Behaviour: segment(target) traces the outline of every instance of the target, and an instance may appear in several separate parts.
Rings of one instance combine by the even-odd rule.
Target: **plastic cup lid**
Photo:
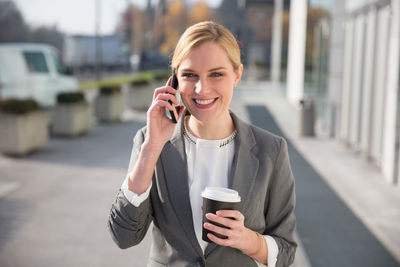
[[[239,193],[235,190],[230,189],[221,187],[206,187],[204,191],[201,194],[202,197],[218,201],[229,202],[240,202],[241,200]]]

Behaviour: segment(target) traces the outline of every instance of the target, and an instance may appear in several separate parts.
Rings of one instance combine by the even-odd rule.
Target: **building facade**
[[[317,133],[326,135],[339,140],[347,145],[351,150],[379,168],[388,183],[399,186],[400,182],[400,85],[400,0],[336,0],[332,2],[329,25],[329,56],[326,95],[321,99],[315,98],[319,107],[324,106],[324,116],[320,116],[317,125],[325,125]],[[309,4],[306,0],[291,1],[288,73],[287,82],[287,99],[295,104],[305,96],[304,82],[304,59],[298,55],[304,52],[304,28],[306,27],[305,6]]]
[[[400,94],[399,89],[400,41],[400,0],[356,0],[348,1],[340,0],[334,1],[331,24],[332,30],[329,71],[328,94],[328,109],[327,118],[332,136],[347,144],[349,148],[380,168],[386,180],[391,184],[399,185],[400,162],[399,155],[400,133]]]

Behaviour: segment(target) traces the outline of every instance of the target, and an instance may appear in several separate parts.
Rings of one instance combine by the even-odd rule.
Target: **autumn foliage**
[[[189,8],[180,0],[174,0],[170,1],[164,1],[156,7],[151,6],[146,9],[141,9],[135,6],[128,7],[120,23],[119,31],[125,35],[131,48],[132,52],[139,53],[145,49],[150,49],[157,50],[162,54],[169,55],[175,46],[180,36],[188,26],[200,21],[209,20],[211,16],[211,9],[205,2],[201,1],[196,2],[193,6]]]

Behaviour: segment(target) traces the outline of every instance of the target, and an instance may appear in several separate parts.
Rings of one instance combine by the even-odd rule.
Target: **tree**
[[[180,36],[187,27],[187,12],[185,7],[182,1],[174,1],[169,4],[167,12],[164,18],[164,26],[165,38],[159,49],[160,52],[165,55],[169,54],[174,48]]]
[[[26,24],[24,19],[18,8],[13,1],[7,0],[0,0],[0,42],[35,42],[46,43],[54,46],[61,51],[63,43],[63,34],[58,30],[56,26],[50,27],[41,27],[34,29],[32,29]]]
[[[211,16],[211,10],[209,6],[203,1],[199,1],[193,6],[189,12],[188,16],[189,18],[189,24],[191,25],[202,21],[209,20]]]
[[[30,41],[35,42],[46,43],[51,45],[55,47],[60,51],[62,51],[63,46],[64,34],[59,31],[56,26],[52,26],[54,27],[40,27],[32,30],[31,32],[31,36]]]
[[[173,50],[180,36],[187,27],[197,22],[211,19],[211,8],[203,1],[199,1],[188,11],[183,0],[160,0],[156,7],[147,6],[146,10],[142,10],[135,6],[128,7],[121,18],[119,29],[118,31],[122,33],[126,36],[130,36],[131,44],[135,52],[140,54],[144,50],[156,50],[164,55],[169,55]]]
[[[131,4],[125,11],[120,21],[118,30],[125,38],[127,43],[131,48],[132,52],[140,53],[146,45],[149,38],[148,34],[150,31],[150,22],[148,17],[146,13],[136,6]]]
[[[22,15],[13,1],[9,0],[0,1],[0,42],[23,42],[29,40],[29,28],[26,24]]]

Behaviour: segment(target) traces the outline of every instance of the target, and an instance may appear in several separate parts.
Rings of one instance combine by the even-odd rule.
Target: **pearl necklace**
[[[229,144],[229,143],[233,141],[237,134],[237,130],[235,129],[231,135],[220,143],[219,146],[220,148],[225,146]],[[188,133],[185,126],[183,130],[183,134],[191,143],[196,144],[196,142]]]

